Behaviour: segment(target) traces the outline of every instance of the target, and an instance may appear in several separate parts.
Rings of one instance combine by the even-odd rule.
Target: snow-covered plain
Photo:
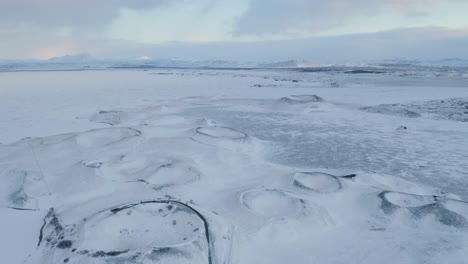
[[[350,74],[288,70],[227,70],[175,69],[121,70],[91,71],[0,72],[0,263],[81,263],[344,263],[466,263],[468,256],[468,81],[463,75],[438,77],[437,71],[426,77],[369,73]]]

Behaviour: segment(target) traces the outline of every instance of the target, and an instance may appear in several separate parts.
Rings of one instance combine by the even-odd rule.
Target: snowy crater
[[[211,257],[209,236],[207,223],[203,216],[191,207],[182,203],[173,201],[146,201],[138,203],[129,204],[102,211],[84,219],[75,224],[64,226],[57,215],[52,210],[46,218],[45,224],[41,230],[39,246],[42,250],[39,259],[44,263],[174,263],[210,263]]]

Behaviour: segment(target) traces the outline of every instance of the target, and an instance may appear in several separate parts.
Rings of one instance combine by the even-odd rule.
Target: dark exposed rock
[[[282,101],[282,102],[290,104],[302,104],[316,102],[322,102],[326,101],[322,98],[316,95],[289,95],[291,96],[284,97],[279,100]]]
[[[57,244],[57,248],[63,249],[70,248],[72,245],[73,244],[72,241],[68,240],[62,240]]]

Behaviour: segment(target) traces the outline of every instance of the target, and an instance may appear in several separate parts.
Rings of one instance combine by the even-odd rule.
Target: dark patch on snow
[[[468,122],[468,98],[449,98],[451,99],[438,100],[434,100],[422,102],[402,104],[384,104],[368,107],[362,107],[361,110],[367,111],[373,113],[377,113],[395,115],[410,117],[419,117],[423,116],[434,119],[443,119],[464,122]]]
[[[175,73],[169,72],[155,72],[150,74],[154,75],[172,75]]]
[[[339,178],[347,179],[352,180],[354,180],[357,176],[357,174],[348,174],[350,175],[339,176]]]
[[[64,230],[64,228],[60,222],[53,208],[51,208],[48,213],[45,217],[44,219],[44,223],[40,230],[38,246],[40,246],[42,241],[45,239],[46,242],[51,245],[55,245],[57,242],[57,237],[60,237]],[[43,236],[46,231],[48,234],[47,236]]]
[[[379,228],[373,227],[368,230],[373,231],[384,231],[387,229],[385,228]]]
[[[188,259],[190,258],[190,255],[183,251],[176,248],[155,248],[147,255],[148,259],[152,261],[154,263],[164,263],[164,258],[167,257],[174,255]]]
[[[354,70],[346,71],[343,73],[348,74],[381,74],[386,72],[374,70],[365,70],[359,69],[361,70]]]
[[[369,107],[363,107],[360,109],[371,113],[374,113],[396,115],[412,118],[420,117],[421,116],[419,113],[406,109],[403,105],[397,104],[383,104],[381,105]]]
[[[464,227],[468,225],[468,222],[465,217],[444,207],[441,201],[444,198],[437,196],[426,196],[386,191],[384,191],[378,194],[378,196],[381,200],[380,208],[385,214],[390,215],[399,210],[407,210],[416,220],[429,215],[433,216],[436,220],[445,225],[456,227]],[[388,195],[402,196],[395,201],[389,200]]]
[[[8,198],[12,204],[13,204],[12,209],[21,208],[27,203],[30,198],[26,193],[24,190],[24,186],[26,179],[28,176],[28,172],[24,171],[13,171],[15,179],[20,183],[16,187],[15,185],[16,190],[15,190],[11,193],[10,194]]]
[[[121,119],[120,114],[121,116],[122,111],[117,111],[113,110],[109,111],[102,110],[100,111],[91,117],[90,121],[99,123],[103,123],[108,124],[112,126],[116,125],[116,124],[120,123]]]
[[[64,249],[70,248],[73,244],[72,241],[68,240],[61,240],[63,241],[59,241],[57,245],[57,248]]]
[[[335,67],[311,67],[307,68],[302,68],[298,69],[298,71],[303,72],[319,72],[317,73],[324,72],[336,72],[337,70],[337,68]]]
[[[7,206],[9,207],[5,207],[7,208],[15,210],[24,211],[39,211],[40,209],[27,208],[23,208],[13,207]]]
[[[82,164],[87,167],[90,168],[92,168],[96,169],[101,167],[103,163],[104,162],[99,162],[87,161],[83,161]]]
[[[273,84],[255,84],[251,86],[257,88],[268,87],[277,87],[277,85]]]
[[[24,191],[24,189],[22,185],[19,189],[10,194],[9,199],[12,203],[19,206],[23,206],[28,200],[29,198]]]
[[[431,204],[423,206],[416,208],[410,208],[411,213],[417,218],[421,218],[425,216],[430,214],[434,216],[439,222],[445,225],[456,227],[463,227],[467,225],[467,220],[463,216],[456,213],[447,209],[442,205],[438,203],[434,203],[436,204]]]
[[[289,95],[291,96],[284,97],[280,99],[280,101],[285,103],[292,104],[303,104],[317,102],[322,102],[326,101],[322,98],[316,95]]]
[[[130,250],[125,250],[123,251],[111,251],[107,252],[103,251],[98,251],[91,254],[91,256],[95,258],[102,257],[112,257],[120,255],[128,252]]]

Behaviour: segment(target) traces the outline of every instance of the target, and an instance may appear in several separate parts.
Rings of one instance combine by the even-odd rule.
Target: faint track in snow
[[[34,150],[34,149],[28,141],[27,143],[29,148],[31,153],[32,153],[33,157],[37,167],[38,167],[39,171],[41,172],[43,181],[47,189],[48,194],[49,196],[53,194],[51,192],[49,186],[49,185],[46,179],[46,177],[42,168],[37,158],[37,156]]]

